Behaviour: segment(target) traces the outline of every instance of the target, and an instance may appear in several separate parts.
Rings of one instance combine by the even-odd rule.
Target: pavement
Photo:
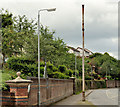
[[[58,102],[53,104],[53,106],[60,105],[91,105],[88,107],[95,107],[91,102],[87,101],[87,100],[83,102],[82,99],[82,93],[81,93],[77,95],[73,95],[62,100]],[[92,93],[93,90],[87,90],[85,93],[86,98],[90,93]]]

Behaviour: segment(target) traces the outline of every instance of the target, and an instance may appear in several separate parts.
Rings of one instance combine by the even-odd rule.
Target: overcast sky
[[[50,8],[56,8],[56,12],[46,12],[48,11],[41,12],[41,23],[46,26],[48,26],[51,30],[55,30],[56,32],[55,37],[59,37],[62,38],[67,45],[72,46],[76,48],[78,47],[82,47],[82,32],[81,28],[82,20],[82,4],[86,5],[85,6],[85,47],[93,52],[102,52],[100,53],[108,52],[108,53],[116,58],[118,58],[118,1],[120,0],[1,0],[0,4],[0,8],[8,9],[8,10],[14,14],[14,16],[21,15],[26,15],[29,19],[33,19],[37,21],[37,14],[39,9]]]

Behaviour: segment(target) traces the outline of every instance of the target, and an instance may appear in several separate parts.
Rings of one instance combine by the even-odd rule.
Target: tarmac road
[[[119,94],[120,89],[118,88],[110,88],[108,89],[101,89],[93,90],[93,91],[87,98],[88,101],[95,105],[118,105],[118,103],[119,101],[117,100],[120,100],[118,96],[119,96],[120,92]]]

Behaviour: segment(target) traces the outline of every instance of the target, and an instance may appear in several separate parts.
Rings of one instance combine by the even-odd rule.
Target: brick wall
[[[9,91],[2,91],[2,96],[0,98],[1,103],[2,101],[2,105],[10,106],[8,105],[12,106],[23,105],[28,105],[28,99],[27,90],[28,88],[27,87],[19,86],[20,87],[15,88],[17,87],[11,87],[11,90]]]
[[[47,79],[41,78],[40,80],[41,86],[40,84],[40,89],[41,95],[40,93],[41,104],[44,105],[48,105],[55,102],[60,100],[73,94],[73,80],[61,79],[53,79],[51,78]],[[29,78],[31,77],[28,78],[31,79],[33,82],[30,87],[31,87],[30,89],[29,96],[29,100],[28,105],[37,105],[38,103],[38,78],[34,77]]]
[[[16,73],[18,77],[15,79],[6,81],[6,82],[9,86],[10,87],[10,91],[6,92],[7,93],[2,92],[2,97],[0,97],[0,101],[2,101],[2,105],[9,106],[9,105],[14,106],[23,106],[24,104],[24,106],[28,105],[28,85],[33,82],[31,80],[27,80],[23,79],[20,77],[21,73],[19,72]]]
[[[55,102],[60,100],[66,97],[68,97],[77,91],[81,91],[82,89],[82,84],[79,80],[75,86],[75,81],[74,79],[55,79],[51,78],[45,79],[46,78],[41,78],[40,81],[41,82],[40,87],[40,94],[41,104],[44,105],[48,105]],[[24,83],[17,85],[10,85],[10,92],[2,92],[2,98],[0,95],[0,102],[2,102],[2,105],[13,105],[11,106],[18,105],[37,105],[38,103],[38,78],[36,77],[29,77],[28,79],[32,80],[33,81],[30,86],[30,91],[29,89],[28,91],[29,87],[28,89],[29,86]],[[107,81],[106,81],[104,89],[105,87],[109,88],[120,87],[120,81],[109,80]],[[102,83],[104,87],[103,80],[102,82],[98,81],[96,81],[100,83],[99,84],[94,81],[93,82],[93,88],[101,88]],[[91,89],[91,82],[85,82],[85,85],[86,89]],[[79,86],[79,90],[77,90],[78,88]],[[76,87],[77,84],[78,87]]]

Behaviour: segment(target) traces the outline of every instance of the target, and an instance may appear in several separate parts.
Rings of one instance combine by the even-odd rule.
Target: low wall
[[[72,95],[73,93],[73,80],[71,79],[55,79],[51,78],[47,79],[41,78],[40,81],[40,94],[41,104],[44,105],[50,105],[50,104],[58,101],[64,98]],[[25,95],[21,96],[21,95],[16,96],[16,94],[9,91],[2,91],[2,96],[0,96],[0,102],[2,102],[3,107],[4,105],[8,105],[15,106],[16,105],[16,101],[19,100],[20,104],[23,105],[25,105],[21,103],[23,102],[24,104],[27,98],[27,106],[28,105],[38,105],[38,78],[36,77],[29,77],[28,79],[32,80],[34,82],[26,88],[28,88],[28,92],[26,93],[26,97]],[[20,87],[17,87],[20,89],[19,92],[22,91],[21,85]],[[26,98],[24,98],[25,96]]]
[[[107,80],[106,82],[106,86],[107,88],[111,88],[120,87],[120,81],[118,80]]]
[[[47,79],[41,78],[40,80],[41,86],[40,84],[40,89],[41,95],[40,93],[41,104],[44,105],[48,105],[55,102],[60,100],[73,94],[73,80],[69,79],[70,80],[64,79],[53,79],[51,78]],[[29,77],[28,79],[32,80],[33,82],[30,87],[31,87],[30,89],[29,96],[28,105],[37,105],[38,103],[38,78],[34,77]]]
[[[73,79],[56,79],[50,78],[46,79],[42,78],[40,80],[41,85],[40,86],[40,94],[41,104],[44,105],[48,105],[58,101],[62,99],[78,92],[82,91],[82,80],[80,80],[76,79],[76,80],[72,78]],[[2,105],[10,105],[14,106],[16,102],[16,101],[21,103],[19,104],[25,103],[25,101],[27,101],[27,105],[37,105],[38,103],[38,78],[36,77],[29,77],[28,79],[32,80],[33,81],[29,87],[28,85],[28,92],[26,91],[25,93],[27,92],[27,94],[26,94],[22,96],[16,96],[16,94],[12,92],[2,92],[2,98],[0,95],[0,103],[2,100]],[[111,88],[120,87],[120,81],[114,80],[100,81],[96,81],[86,80],[85,83],[85,90],[91,89],[106,88]],[[21,86],[17,87],[22,91],[22,90]]]
[[[106,80],[108,81],[103,80],[99,80],[95,81],[96,80],[93,81],[89,80],[85,80],[85,90],[92,89],[105,88],[111,88],[120,87],[120,81],[118,80]],[[75,82],[75,93],[83,91],[82,90],[82,80],[78,79],[76,79]]]

